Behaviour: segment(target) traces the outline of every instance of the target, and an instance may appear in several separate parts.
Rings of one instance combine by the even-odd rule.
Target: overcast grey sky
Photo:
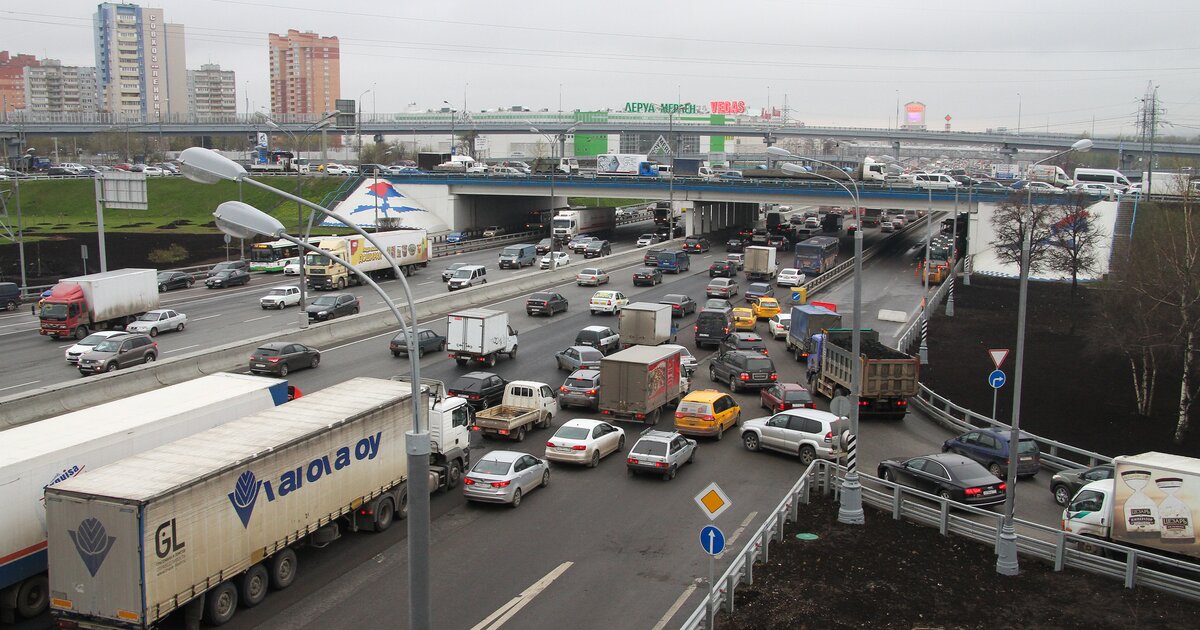
[[[897,102],[924,101],[930,126],[939,128],[948,114],[955,129],[974,130],[1001,126],[1021,128],[1074,133],[1094,128],[1097,134],[1133,133],[1138,107],[1150,81],[1157,87],[1168,125],[1163,133],[1194,135],[1200,130],[1200,3],[1195,0],[1009,0],[991,3],[901,0],[553,1],[223,0],[167,0],[139,5],[164,8],[166,21],[185,24],[188,68],[212,62],[237,72],[239,109],[269,106],[267,33],[299,29],[341,38],[342,98],[363,96],[363,111],[396,112],[415,102],[422,109],[440,107],[443,100],[474,110],[516,105],[554,110],[563,110],[618,108],[631,101],[707,103],[714,100],[742,100],[755,111],[769,104],[781,108],[786,95],[791,117],[813,125],[892,126]],[[90,21],[98,3],[78,0],[18,4],[9,0],[0,5],[0,49],[61,59],[67,65],[95,65]]]

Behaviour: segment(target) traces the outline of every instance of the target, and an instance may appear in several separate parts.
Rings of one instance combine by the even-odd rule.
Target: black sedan
[[[318,367],[320,360],[320,350],[295,342],[281,341],[279,342],[270,342],[256,348],[250,359],[249,368],[252,373],[270,373],[282,377],[286,376],[291,371],[298,369]]]
[[[161,272],[157,274],[158,291],[161,293],[169,290],[190,287],[194,284],[195,280],[191,274],[180,272]]]
[[[204,284],[209,288],[220,288],[238,285],[246,285],[250,280],[250,275],[248,271],[241,269],[225,269],[207,278]]]
[[[663,282],[663,276],[661,270],[651,267],[645,267],[633,273],[633,282],[634,286],[654,286]]]
[[[428,329],[423,328],[416,330],[418,357],[422,357],[426,352],[441,351],[445,350],[446,344],[446,337]],[[408,355],[407,335],[405,331],[401,331],[390,341],[389,348],[394,357],[398,357],[402,354]]]
[[[1004,503],[1006,483],[990,473],[980,464],[964,456],[951,453],[940,453],[906,459],[886,459],[878,465],[878,474],[881,478],[947,499],[970,505],[983,506]]]
[[[207,277],[211,277],[217,275],[219,272],[232,269],[240,269],[249,272],[249,265],[248,261],[242,260],[235,260],[233,261],[226,261],[218,263],[211,268],[207,273]]]
[[[730,238],[725,245],[726,251],[730,253],[740,253],[744,252],[745,244],[741,238]]]
[[[450,395],[465,398],[474,409],[479,410],[500,403],[507,383],[502,377],[490,372],[475,371],[465,374],[454,381],[446,390]]]
[[[672,306],[672,317],[682,317],[688,314],[696,312],[698,307],[696,301],[689,296],[681,294],[667,294],[659,302],[659,304],[666,304]]]
[[[1083,486],[1094,481],[1112,479],[1114,475],[1114,466],[1110,464],[1104,464],[1090,468],[1059,471],[1053,475],[1050,486],[1055,502],[1065,507],[1070,500]]]
[[[304,308],[310,321],[324,321],[348,315],[358,314],[360,309],[360,299],[352,294],[335,294],[333,295],[323,295],[317,298]]]
[[[531,295],[526,302],[526,310],[528,315],[543,314],[551,316],[560,311],[566,312],[568,308],[568,302],[567,298],[560,294],[555,292],[538,292]]]
[[[721,277],[732,278],[737,276],[737,265],[728,261],[716,261],[711,264],[708,271],[709,277]]]

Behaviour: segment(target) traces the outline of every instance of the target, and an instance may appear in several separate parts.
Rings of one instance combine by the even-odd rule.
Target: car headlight
[[[325,316],[329,314],[329,311],[322,311],[318,313],[321,316]]]

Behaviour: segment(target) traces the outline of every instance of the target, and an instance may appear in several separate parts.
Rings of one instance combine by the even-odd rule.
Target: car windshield
[[[482,459],[476,463],[472,470],[474,473],[497,475],[504,475],[508,473],[513,463],[494,459]]]
[[[459,269],[454,272],[452,277],[456,279],[469,279],[471,276],[471,270],[465,269]]]
[[[137,318],[138,321],[158,321],[160,318],[160,314],[152,311],[144,314]]]
[[[563,426],[554,435],[555,438],[574,440],[583,440],[587,439],[590,433],[590,429],[583,427]]]
[[[86,337],[83,340],[79,341],[77,345],[86,346],[93,346],[99,343],[111,335],[106,335],[94,334]]]
[[[773,363],[767,358],[759,359],[752,358],[747,360],[747,369],[754,372],[767,371],[774,371]]]
[[[663,442],[643,440],[638,442],[631,450],[632,453],[656,456],[665,456],[667,452],[667,444]]]
[[[480,390],[482,385],[482,381],[472,378],[459,378],[450,389],[457,391],[475,392]]]
[[[1020,439],[1018,445],[1018,452],[1021,454],[1029,455],[1041,452],[1035,440],[1031,439]]]
[[[571,388],[582,388],[584,389],[591,388],[595,385],[592,379],[582,378],[568,378],[565,383],[565,386]]]
[[[807,402],[811,400],[810,394],[804,390],[789,390],[784,393],[783,400],[787,402]]]
[[[336,296],[320,296],[314,300],[311,304],[317,306],[330,306],[335,305],[337,300]]]
[[[270,296],[282,296],[287,294],[287,291],[283,289],[271,289],[267,295]]]
[[[114,352],[118,350],[121,344],[120,340],[107,339],[96,344],[94,348],[96,351],[103,352]]]
[[[40,312],[41,319],[58,320],[65,320],[67,316],[67,304],[44,304]]]

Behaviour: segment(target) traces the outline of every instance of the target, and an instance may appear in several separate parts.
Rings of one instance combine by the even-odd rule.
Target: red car
[[[760,403],[763,408],[773,412],[777,412],[795,408],[806,408],[815,409],[815,402],[807,389],[796,383],[777,383],[760,390]]]

